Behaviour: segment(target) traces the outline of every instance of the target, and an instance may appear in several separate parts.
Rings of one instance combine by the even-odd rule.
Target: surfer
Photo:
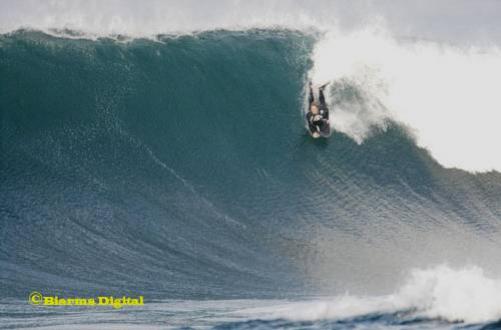
[[[325,101],[325,97],[323,92],[324,88],[328,85],[328,83],[323,85],[319,87],[319,100],[315,101],[311,82],[309,82],[309,104],[308,111],[306,117],[311,135],[315,138],[322,136],[329,135],[330,131],[329,122],[329,111],[327,105]]]

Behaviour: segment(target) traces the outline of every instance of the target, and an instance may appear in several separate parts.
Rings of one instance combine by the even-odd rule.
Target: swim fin
[[[330,82],[328,82],[324,84],[319,87],[319,90],[323,90],[326,86],[330,84]]]

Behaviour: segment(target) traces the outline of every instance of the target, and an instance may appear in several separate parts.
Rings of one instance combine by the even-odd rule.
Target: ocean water
[[[0,329],[32,328],[63,329],[156,329],[173,328],[260,329],[496,329],[501,318],[501,180],[497,134],[490,111],[500,105],[493,87],[501,60],[493,47],[481,52],[410,39],[400,39],[368,30],[343,36],[284,28],[200,31],[196,33],[160,34],[148,38],[111,35],[91,38],[76,31],[19,29],[0,34]],[[332,112],[332,138],[312,140],[306,131],[303,116],[308,78],[318,82],[331,81],[327,93]],[[106,295],[145,295],[144,307],[32,307],[27,300],[31,291],[63,297]],[[467,110],[472,107],[472,93],[478,100],[478,121]],[[453,73],[462,68],[469,79],[461,83]],[[436,74],[424,84],[425,76],[419,68],[427,68]],[[436,93],[439,85],[449,86]]]

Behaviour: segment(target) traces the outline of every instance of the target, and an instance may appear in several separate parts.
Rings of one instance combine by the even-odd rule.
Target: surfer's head
[[[319,109],[317,104],[313,103],[312,104],[310,107],[310,111],[311,113],[316,115],[317,114],[319,113]]]

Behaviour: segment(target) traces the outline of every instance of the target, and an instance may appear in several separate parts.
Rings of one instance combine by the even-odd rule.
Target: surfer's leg
[[[320,106],[323,110],[323,115],[324,119],[328,119],[329,117],[329,110],[325,100],[325,97],[323,92],[323,88],[320,88],[319,91],[319,98]]]
[[[320,88],[319,91],[319,101],[321,106],[326,106],[325,97],[323,92],[323,88]]]
[[[310,84],[309,91],[309,105],[308,109],[310,109],[311,106],[314,101],[314,96],[313,91],[311,86]]]

